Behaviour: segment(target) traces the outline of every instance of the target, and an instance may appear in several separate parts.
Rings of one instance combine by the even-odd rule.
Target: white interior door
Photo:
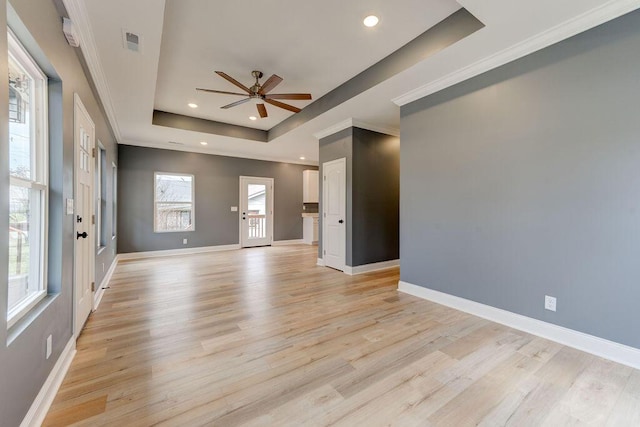
[[[74,271],[75,289],[75,310],[74,335],[78,337],[92,309],[95,256],[95,240],[93,223],[93,185],[94,181],[93,172],[93,152],[95,145],[95,127],[93,122],[77,94],[75,94],[74,121],[75,165],[74,171],[75,185],[74,219],[75,223]]]
[[[273,232],[273,178],[244,177],[240,177],[240,198],[241,202],[240,219],[240,241],[242,247],[250,247],[271,245]]]
[[[346,158],[342,158],[337,160],[329,162],[323,164],[323,240],[322,238],[324,264],[329,267],[344,271],[346,262],[345,256],[346,250]]]

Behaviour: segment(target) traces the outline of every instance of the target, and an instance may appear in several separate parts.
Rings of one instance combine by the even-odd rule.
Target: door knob
[[[344,222],[342,219],[338,221],[340,224],[344,223]]]
[[[82,238],[87,238],[87,232],[85,232],[81,233],[77,232],[77,239]]]

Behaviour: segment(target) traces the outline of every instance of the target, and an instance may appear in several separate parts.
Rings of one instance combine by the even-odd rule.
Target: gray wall
[[[399,259],[399,138],[359,128],[352,127],[320,140],[319,159],[321,169],[323,163],[346,157],[346,266],[358,266],[372,263]],[[320,211],[322,213],[322,180],[319,181]],[[320,231],[319,242],[319,257],[322,258],[322,235]],[[319,217],[319,229],[322,230],[322,215]]]
[[[401,108],[401,280],[640,348],[638,301],[640,297],[640,121],[638,117],[640,93],[640,10],[451,88]],[[558,297],[556,313],[543,310],[544,294]]]
[[[5,20],[6,0],[0,0],[0,23],[3,27],[7,21],[46,72],[55,79],[50,83],[50,221],[48,284],[50,295],[29,314],[7,331],[6,321],[7,275],[7,244],[0,244],[0,367],[0,425],[18,426],[72,335],[73,279],[73,216],[63,214],[64,199],[73,197],[73,102],[74,91],[79,94],[96,124],[96,133],[107,149],[110,161],[115,158],[115,144],[89,83],[84,74],[76,51],[67,45],[61,30],[61,20],[52,0],[10,0],[13,7]],[[8,119],[8,92],[5,84],[0,90],[0,135],[0,158],[8,159],[7,127]],[[6,162],[0,163],[0,194],[8,195],[8,172]],[[0,197],[0,223],[8,223],[8,199]],[[45,340],[50,333],[53,339],[53,354],[45,361]],[[0,33],[0,50],[7,52],[6,35],[4,31]],[[6,54],[0,60],[5,83],[7,78]],[[0,227],[0,243],[8,240],[6,228]],[[113,250],[112,255],[102,258],[109,266],[113,259]]]
[[[352,218],[352,261],[354,266],[399,259],[399,238],[400,140],[396,137],[358,128],[353,128],[353,184],[352,195],[353,199]]]
[[[302,239],[302,171],[306,169],[318,169],[313,166],[255,160],[150,148],[121,145],[119,149],[118,252],[122,253],[239,244],[239,231],[238,212],[231,212],[231,206],[239,206],[239,176],[274,177],[274,241]],[[195,232],[153,233],[153,186],[154,172],[188,173],[195,175]],[[188,245],[181,244],[184,238],[188,239]]]

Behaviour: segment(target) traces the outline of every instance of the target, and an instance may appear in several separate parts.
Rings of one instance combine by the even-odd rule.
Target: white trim
[[[274,204],[274,198],[275,191],[274,178],[270,177],[242,176],[239,176],[239,199],[240,201],[238,215],[239,235],[238,240],[240,243],[241,248],[246,248],[262,246],[273,245],[275,215]],[[265,243],[258,243],[248,244],[249,237],[244,235],[243,213],[248,211],[248,195],[246,192],[249,183],[264,184],[266,188],[265,193],[265,203],[267,211],[265,215],[267,224],[267,234]]]
[[[521,315],[466,299],[444,293],[408,283],[399,280],[398,291],[405,293],[443,305],[495,322],[548,339],[561,344],[638,369],[640,369],[640,349],[635,348],[546,322]]]
[[[320,266],[324,267],[325,265],[323,258],[317,258],[317,264],[315,265]]]
[[[105,291],[104,287],[107,287],[117,266],[119,259],[119,255],[116,255],[109,269],[100,284],[98,288],[96,289],[94,298],[93,311],[96,311],[104,295]]]
[[[612,0],[604,4],[572,18],[507,48],[455,71],[443,77],[408,92],[391,100],[398,106],[403,106],[409,103],[437,92],[458,83],[520,58],[613,19],[640,7],[640,0]]]
[[[357,266],[353,267],[349,266],[345,266],[344,273],[351,275],[356,275],[376,271],[384,270],[394,268],[400,266],[400,259],[395,259],[397,260],[392,260],[374,263]]]
[[[284,240],[274,241],[272,242],[272,246],[276,246],[293,245],[303,244],[305,243],[303,239],[295,239],[291,240]]]
[[[323,212],[319,213],[320,218],[323,218],[321,234],[322,240],[323,254],[326,255],[326,250],[323,249],[328,241],[327,237],[328,233],[327,229],[328,225],[327,214],[326,210],[328,205],[327,197],[328,197],[326,174],[326,170],[328,166],[332,166],[339,165],[345,173],[342,183],[345,192],[344,197],[345,197],[341,219],[347,219],[347,192],[346,173],[347,169],[346,162],[346,156],[338,159],[326,162],[322,164],[322,174],[319,178],[322,184],[322,202]],[[344,246],[342,256],[339,265],[330,265],[328,266],[340,271],[344,271],[346,264],[346,246],[347,242],[346,231],[346,226],[343,222],[344,230]],[[324,263],[327,266],[326,260]]]
[[[98,53],[92,30],[88,13],[85,4],[84,0],[63,0],[64,5],[75,28],[79,36],[81,49],[88,68],[99,95],[100,100],[107,116],[108,120],[117,142],[122,139],[120,130],[116,118],[115,109],[113,105],[112,98]]]
[[[334,134],[342,130],[354,127],[399,137],[400,133],[399,129],[384,127],[368,123],[351,118],[340,122],[330,127],[315,133],[312,135],[317,139],[321,139]]]
[[[192,232],[196,231],[195,228],[195,175],[186,173],[179,173],[155,171],[154,174],[154,207],[153,205],[154,213],[153,215],[154,219],[154,233],[169,233]],[[189,204],[191,207],[191,225],[190,229],[181,229],[159,230],[157,222],[157,209],[159,203],[182,204]],[[190,202],[166,201],[159,202],[157,197],[158,189],[158,176],[170,176],[183,178],[188,177],[191,179],[191,198]]]
[[[22,427],[40,426],[43,422],[62,382],[67,372],[76,353],[76,344],[75,339],[71,337],[54,366],[27,413],[20,425]]]
[[[240,249],[240,244],[233,244],[231,245],[226,245],[203,247],[190,248],[180,249],[164,250],[141,252],[128,253],[118,254],[118,261],[160,257],[179,255],[185,255],[232,250],[236,250]]]

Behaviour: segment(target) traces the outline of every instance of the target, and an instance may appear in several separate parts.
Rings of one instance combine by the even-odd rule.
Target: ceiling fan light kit
[[[265,103],[296,113],[300,112],[301,109],[292,105],[283,102],[277,101],[277,99],[292,100],[312,100],[311,94],[305,93],[269,94],[269,92],[282,82],[282,78],[274,74],[261,84],[259,82],[263,75],[261,71],[255,70],[250,74],[255,78],[255,82],[251,87],[247,87],[229,75],[221,71],[214,72],[246,93],[222,91],[211,89],[196,88],[196,90],[205,92],[230,95],[243,96],[247,98],[222,106],[221,109],[228,109],[245,103],[251,100],[255,103],[259,115],[262,119],[268,117]]]

